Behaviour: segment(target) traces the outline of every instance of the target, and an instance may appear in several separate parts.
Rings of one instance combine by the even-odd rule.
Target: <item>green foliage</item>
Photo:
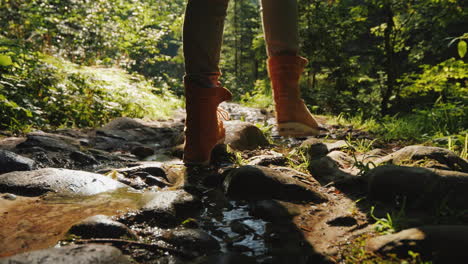
[[[382,235],[394,233],[406,228],[408,219],[406,217],[405,210],[406,200],[404,199],[400,209],[396,212],[392,210],[390,213],[386,213],[386,217],[382,218],[377,218],[374,214],[375,207],[373,205],[369,213],[370,217],[375,220],[374,227],[375,231]]]
[[[426,95],[429,93],[436,93],[447,98],[448,97],[458,97],[461,99],[468,97],[468,89],[466,86],[466,80],[468,77],[468,66],[464,61],[451,58],[434,66],[428,65],[422,65],[423,72],[419,74],[409,74],[405,76],[404,81],[407,85],[402,90],[400,94],[404,97],[414,94],[422,95]]]
[[[359,123],[389,140],[397,138],[419,140],[437,135],[462,134],[466,127],[467,69],[465,61],[468,13],[465,2],[460,0],[424,1],[373,0],[357,1],[333,1],[299,0],[299,20],[301,40],[301,54],[310,61],[304,72],[300,84],[306,104],[316,112],[332,114],[346,113],[347,119],[362,119]],[[68,99],[87,94],[87,104],[98,98],[109,97],[107,92],[89,92],[87,73],[76,71],[71,74],[63,73],[61,67],[46,65],[41,59],[42,54],[60,57],[82,66],[113,66],[142,74],[157,87],[155,94],[170,90],[180,96],[182,92],[183,59],[181,49],[181,32],[185,0],[136,0],[132,1],[114,0],[81,1],[79,0],[0,1],[0,59],[2,116],[9,116],[8,120],[2,120],[2,127],[26,127],[43,124],[92,125],[97,122],[83,120],[94,112],[106,114],[100,118],[106,119],[119,111],[138,112],[138,107],[128,106],[120,110],[108,105],[101,110],[77,103],[75,112],[65,105],[50,107],[50,111],[64,108],[68,111],[53,117],[54,121],[44,120],[45,102],[40,103],[39,98],[60,96]],[[234,1],[229,7],[220,66],[223,73],[222,83],[234,92],[236,99],[249,106],[271,107],[271,91],[266,69],[266,52],[259,11],[259,4],[255,1]],[[65,122],[65,115],[74,117],[76,121]]]
[[[345,141],[348,147],[350,154],[353,158],[354,162],[353,163],[353,168],[357,168],[359,171],[357,175],[358,176],[362,176],[372,169],[376,167],[377,167],[376,164],[371,161],[366,162],[358,159],[355,152],[364,153],[371,150],[374,142],[375,142],[375,138],[374,140],[362,139],[358,139],[354,140],[352,139],[350,134],[349,133]]]
[[[347,114],[341,114],[335,117],[330,117],[328,123],[350,126],[356,129],[367,130],[382,140],[387,141],[403,140],[417,142],[423,142],[435,138],[451,135],[461,135],[462,139],[458,140],[457,143],[463,150],[463,139],[466,133],[466,129],[468,126],[468,110],[466,105],[460,102],[442,103],[440,98],[431,108],[414,109],[410,114],[387,116],[379,119],[371,118],[365,118],[363,114],[359,114],[347,117]],[[355,145],[362,150],[369,145],[369,141],[362,140],[362,142],[356,141],[350,145]]]
[[[266,108],[271,108],[273,105],[273,101],[271,89],[268,80],[257,80],[254,87],[251,91],[244,94],[240,96],[240,101],[243,105],[251,107]]]
[[[51,0],[28,1],[23,0],[17,1],[0,1],[0,12],[2,19],[0,23],[0,34],[10,39],[18,41],[25,49],[39,51],[45,53],[58,55],[78,64],[87,65],[115,65],[136,71],[161,83],[168,83],[173,84],[175,77],[179,80],[183,73],[182,63],[177,61],[178,50],[181,45],[180,33],[184,1],[180,0],[170,1],[142,0],[131,1],[115,0],[78,1],[72,0],[63,1]],[[180,90],[180,84],[176,88]]]
[[[167,117],[172,109],[181,104],[178,100],[167,91],[155,89],[150,82],[137,75],[130,76],[122,70],[112,68],[84,67],[56,58],[35,53],[15,53],[13,66],[4,70],[0,80],[0,128],[20,131],[32,126],[40,127],[49,126],[57,127],[62,126],[91,127],[102,124],[117,116],[160,118]]]
[[[232,148],[228,145],[227,147],[227,151],[229,155],[230,159],[230,160],[234,165],[239,166],[243,166],[247,164],[247,160],[242,156],[242,152],[236,150]]]
[[[367,152],[373,149],[373,145],[376,140],[377,139],[372,140],[364,138],[360,139],[352,139],[351,134],[348,134],[346,138],[346,144],[349,146],[347,147],[353,151],[351,152],[356,152],[363,153]]]
[[[384,256],[377,254],[371,252],[366,249],[367,240],[370,239],[370,235],[362,235],[355,239],[350,243],[352,246],[343,252],[345,259],[344,263],[349,264],[431,264],[431,261],[423,261],[419,253],[409,251],[407,259],[402,259],[398,257],[394,254],[391,254]]]
[[[302,172],[307,173],[310,165],[310,158],[306,157],[308,156],[305,149],[297,148],[286,155],[287,162],[288,166]]]
[[[458,53],[460,57],[460,58],[464,58],[465,55],[467,51],[467,43],[465,41],[461,40],[461,42],[460,40],[457,47],[458,49]]]
[[[266,120],[262,123],[258,122],[254,124],[261,130],[261,131],[270,144],[273,144],[272,134],[272,130],[274,126],[275,125],[269,124]]]

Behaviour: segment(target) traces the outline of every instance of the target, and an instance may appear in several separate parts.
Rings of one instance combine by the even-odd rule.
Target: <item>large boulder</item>
[[[367,250],[382,254],[395,254],[401,257],[408,257],[408,251],[419,252],[424,260],[432,260],[436,263],[463,263],[468,257],[468,252],[465,247],[468,243],[468,226],[443,226],[426,226],[408,229],[401,231],[395,234],[381,236],[370,239],[367,243]]]
[[[25,157],[19,155],[13,152],[5,150],[0,150],[0,174],[15,171],[26,171],[33,170],[36,166],[36,165],[35,161]]]
[[[468,165],[467,161],[463,159],[458,156],[452,151],[443,148],[415,145],[405,147],[393,153],[383,157],[374,161],[375,164],[388,164],[388,163],[396,165],[409,165],[417,161],[427,160],[424,162],[437,168],[438,164],[434,164],[427,161],[431,160],[435,161],[441,165],[446,165],[449,169],[464,172],[468,172]]]
[[[47,192],[54,192],[66,195],[91,195],[114,190],[128,186],[103,175],[82,171],[64,169],[48,168],[31,171],[22,171],[12,172],[0,175],[0,192],[6,192],[24,195],[30,195],[34,196],[43,194]]]
[[[327,199],[317,190],[320,184],[308,175],[299,172],[292,169],[280,167],[274,168],[276,169],[260,166],[243,166],[229,171],[224,181],[224,189],[228,196],[237,199],[248,199],[261,200],[268,199],[291,200],[306,200],[319,202]]]
[[[405,197],[411,205],[419,207],[429,207],[440,201],[445,201],[450,207],[468,209],[468,192],[465,191],[468,189],[468,173],[453,171],[439,170],[416,167],[410,167],[390,165],[384,165],[370,170],[364,177],[368,183],[368,190],[370,199],[385,201],[394,201],[398,197]]]
[[[88,245],[76,245],[57,248],[52,248],[24,253],[9,257],[0,259],[0,264],[43,264],[47,263],[60,264],[128,264],[132,263],[129,258],[125,257],[120,250],[114,247],[105,245],[90,244]]]
[[[226,132],[226,136],[225,143],[228,144],[233,148],[239,150],[251,150],[261,146],[266,146],[270,144],[260,129],[251,123],[239,121],[226,121],[225,124]]]

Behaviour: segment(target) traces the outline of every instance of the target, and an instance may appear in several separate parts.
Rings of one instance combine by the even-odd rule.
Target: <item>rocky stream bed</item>
[[[416,145],[410,146],[380,142],[367,133],[350,127],[326,125],[328,131],[316,138],[291,139],[275,136],[272,113],[225,102],[223,107],[230,112],[232,120],[225,123],[227,130],[226,146],[221,146],[214,151],[212,168],[185,168],[181,162],[183,137],[183,112],[179,112],[171,120],[147,122],[129,118],[118,118],[101,128],[85,130],[65,129],[32,132],[22,137],[14,137],[7,133],[0,134],[0,264],[27,263],[161,263],[403,263],[419,263],[425,261],[436,263],[466,263],[468,250],[468,162],[445,148]],[[349,139],[369,143],[369,148],[364,152],[353,147]]]

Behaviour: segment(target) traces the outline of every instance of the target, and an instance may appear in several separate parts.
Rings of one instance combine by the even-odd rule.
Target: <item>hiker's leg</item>
[[[203,86],[217,86],[217,81],[220,75],[219,64],[224,24],[229,0],[189,0],[186,9],[183,30],[183,48],[185,60],[185,70],[186,74],[185,79],[196,81]]]
[[[275,105],[277,122],[279,134],[283,136],[305,136],[318,135],[320,126],[311,114],[302,99],[299,84],[300,77],[307,63],[306,59],[299,56],[298,8],[296,0],[261,0],[263,25],[267,49],[268,59],[268,69],[273,90]]]
[[[185,141],[183,161],[187,165],[209,165],[212,150],[216,145],[224,142],[225,132],[222,121],[218,119],[217,112],[218,105],[223,101],[230,100],[231,94],[228,90],[220,86],[218,79],[221,73],[218,66],[220,55],[225,16],[229,0],[189,0],[187,5],[183,30],[183,45],[185,61],[185,72],[184,80],[186,103]]]
[[[298,17],[298,6],[296,0],[260,0],[263,25],[268,56],[285,55],[298,55],[299,49]]]

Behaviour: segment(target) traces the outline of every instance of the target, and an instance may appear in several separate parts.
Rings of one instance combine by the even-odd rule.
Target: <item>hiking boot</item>
[[[183,161],[185,165],[191,165],[204,166],[209,165],[211,158],[211,152],[216,145],[224,143],[225,135],[225,131],[221,117],[228,118],[227,112],[217,107],[221,102],[231,100],[232,95],[227,89],[220,86],[206,88],[189,80],[184,80],[185,87],[186,109],[187,114],[185,126],[185,141]]]
[[[307,59],[297,56],[271,56],[268,60],[268,70],[273,90],[275,105],[278,130],[280,136],[289,136],[296,137],[315,136],[320,134],[321,127],[309,111],[301,97],[299,86],[299,80],[304,68],[307,63]]]

